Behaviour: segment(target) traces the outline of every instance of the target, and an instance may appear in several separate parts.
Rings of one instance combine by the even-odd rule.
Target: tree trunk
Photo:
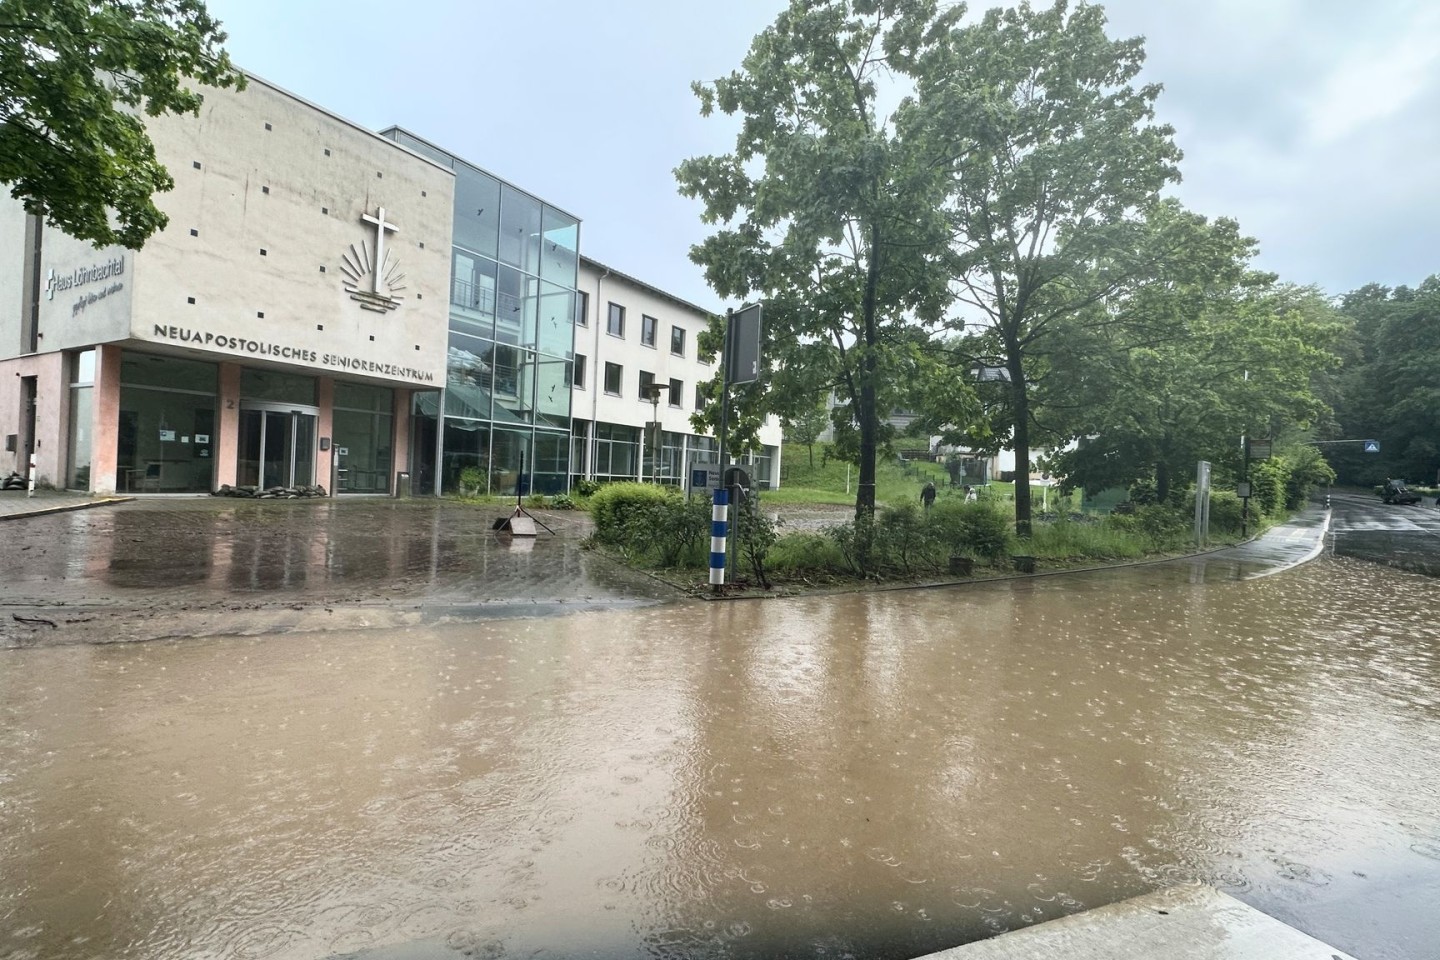
[[[1167,501],[1170,489],[1170,472],[1168,464],[1164,462],[1157,462],[1155,466],[1157,502],[1163,503]]]
[[[878,429],[875,350],[878,342],[876,318],[876,297],[879,267],[879,228],[872,225],[866,279],[862,304],[862,319],[864,330],[864,349],[860,361],[860,395],[857,413],[860,434],[859,453],[859,472],[855,515],[857,552],[862,574],[869,574],[870,556],[876,500],[876,480]]]
[[[1007,368],[1010,375],[1014,423],[1013,428],[1013,445],[1015,457],[1015,535],[1022,540],[1029,540],[1032,534],[1030,481],[1030,447],[1027,388],[1019,344],[1007,338]]]

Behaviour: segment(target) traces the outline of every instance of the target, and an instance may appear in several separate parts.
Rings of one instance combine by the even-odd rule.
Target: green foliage
[[[785,577],[800,578],[822,576],[832,576],[847,569],[844,557],[834,538],[823,533],[807,532],[794,532],[779,537],[767,556],[768,569],[773,574]]]
[[[887,117],[878,108],[877,84],[915,88],[914,63],[896,59],[904,48],[931,31],[947,29],[959,21],[962,7],[940,12],[936,0],[795,0],[755,39],[739,70],[708,84],[692,85],[705,116],[717,109],[740,120],[733,153],[688,159],[675,170],[681,193],[704,202],[704,220],[721,228],[690,251],[714,290],[724,299],[765,299],[764,354],[769,361],[758,382],[737,391],[730,423],[737,446],[752,444],[765,413],[795,418],[814,407],[816,398],[833,389],[841,399],[832,418],[842,444],[852,443],[859,476],[854,490],[857,516],[874,514],[877,453],[888,438],[888,413],[912,402],[915,390],[942,373],[960,395],[969,390],[934,361],[922,324],[938,322],[949,300],[949,274],[940,260],[950,234],[943,217],[942,171],[906,105]],[[718,388],[706,408],[692,418],[698,428],[712,427],[718,418]],[[716,350],[721,329],[716,322],[701,340],[701,350]],[[855,543],[862,556],[870,540],[867,527]]]
[[[667,489],[653,485],[628,482],[606,484],[591,497],[590,510],[595,526],[595,538],[602,543],[617,544],[624,542],[628,525],[632,518],[648,507],[666,498]]]
[[[1186,548],[1193,540],[1193,510],[1188,516],[1185,512],[1165,504],[1140,505],[1132,514],[1114,514],[1104,519],[1104,524],[1130,538],[1140,546],[1142,552],[1159,552]]]
[[[564,510],[572,510],[577,508],[576,502],[570,495],[562,493],[554,495],[550,501],[550,505],[553,509]]]
[[[1335,472],[1314,446],[1300,445],[1283,452],[1283,463],[1287,470],[1285,485],[1284,507],[1288,510],[1297,510],[1305,505],[1311,493],[1316,487],[1333,483],[1336,478]]]
[[[485,491],[488,481],[486,471],[478,466],[467,466],[462,469],[458,476],[461,496],[477,496]]]
[[[533,508],[543,508],[546,504],[546,498],[543,494],[537,493],[532,493],[526,496],[525,501],[526,506]]]
[[[770,584],[766,571],[768,554],[778,540],[777,532],[772,521],[758,509],[758,505],[754,498],[748,498],[735,511],[734,535],[738,538],[737,546],[740,555],[749,566],[757,583],[768,589]],[[702,533],[708,533],[711,518],[708,504],[701,498],[696,499],[705,509]]]
[[[625,510],[618,543],[636,559],[667,568],[685,565],[701,565],[700,545],[708,542],[711,518],[710,504],[702,498],[688,498],[668,488],[651,487],[646,489],[663,490],[659,497],[637,498],[629,502],[633,508]]]
[[[1345,370],[1333,382],[1336,425],[1320,435],[1325,439],[1375,438],[1381,442],[1379,454],[1365,454],[1359,443],[1327,446],[1325,452],[1343,483],[1375,485],[1390,477],[1430,482],[1440,469],[1440,274],[1434,274],[1415,287],[1370,284],[1343,296],[1341,311],[1353,323],[1354,339]]]
[[[993,561],[1009,555],[1012,545],[1010,518],[1006,512],[988,502],[966,502],[955,498],[938,501],[930,513],[929,523],[938,542],[948,555],[962,555]]]
[[[934,552],[935,539],[919,505],[905,500],[884,510],[875,522],[872,561],[878,569],[885,571],[894,570],[906,577],[914,576],[921,566],[934,566],[929,558]]]
[[[1114,40],[1105,35],[1105,13],[1099,6],[1058,2],[1049,7],[993,8],[976,22],[935,31],[915,31],[891,56],[890,65],[918,77],[913,109],[905,114],[934,156],[950,158],[944,170],[947,214],[955,241],[947,257],[963,305],[952,322],[961,339],[957,365],[1003,367],[1010,379],[986,384],[994,436],[1016,452],[1016,531],[1029,537],[1032,428],[1037,421],[1032,383],[1046,375],[1051,340],[1065,322],[1115,323],[1100,307],[1107,299],[1152,279],[1163,250],[1150,247],[1139,224],[1166,184],[1177,179],[1180,154],[1169,127],[1153,123],[1157,85],[1134,86],[1144,60],[1141,40]]]
[[[601,489],[602,484],[595,480],[587,478],[581,478],[576,482],[575,489],[579,496],[584,497],[592,497]]]
[[[113,0],[104,3],[75,0],[0,0],[0,180],[33,213],[73,236],[101,246],[118,243],[135,250],[168,222],[151,195],[172,189],[174,180],[158,161],[140,115],[197,114],[203,97],[186,82],[217,87],[245,85],[222,48],[226,36],[200,0]]]
[[[1136,536],[1131,535],[1116,525],[1105,522],[1080,522],[1067,517],[1063,517],[1054,522],[1037,524],[1027,549],[1035,556],[1043,558],[1113,560],[1138,558],[1144,554],[1145,547]]]
[[[1265,460],[1252,462],[1249,469],[1249,476],[1252,492],[1252,502],[1260,513],[1265,516],[1277,517],[1283,515],[1286,501],[1286,489],[1290,476],[1290,470],[1283,459],[1277,457]]]
[[[1243,507],[1240,497],[1232,490],[1212,490],[1210,501],[1210,526],[1212,533],[1238,532],[1241,528]]]

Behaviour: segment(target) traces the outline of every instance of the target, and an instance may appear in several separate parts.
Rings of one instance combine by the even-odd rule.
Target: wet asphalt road
[[[1331,496],[1334,553],[1432,576],[1440,576],[1440,511],[1433,498],[1427,497],[1418,505],[1384,505],[1378,496],[1356,493],[1336,493]]]

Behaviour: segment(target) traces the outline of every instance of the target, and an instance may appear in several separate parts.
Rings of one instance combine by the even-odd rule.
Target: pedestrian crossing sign
[[[1380,448],[1379,442],[1376,440],[1371,439],[1363,441],[1363,451],[1368,454],[1373,453],[1378,453]]]

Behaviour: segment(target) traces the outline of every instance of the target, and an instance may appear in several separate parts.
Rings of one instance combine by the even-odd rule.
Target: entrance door
[[[310,485],[314,483],[316,423],[319,411],[314,408],[298,408],[285,405],[243,402],[240,417],[239,455],[237,478],[240,485],[266,488]]]

